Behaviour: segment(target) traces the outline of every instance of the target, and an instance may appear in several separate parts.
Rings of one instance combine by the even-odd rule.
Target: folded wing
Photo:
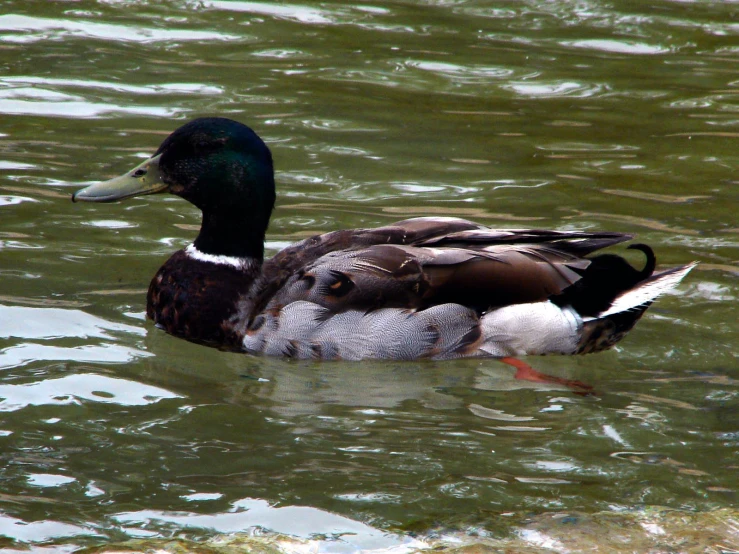
[[[631,236],[617,233],[593,233],[506,229],[489,229],[465,220],[453,218],[416,218],[373,229],[334,232],[310,238],[282,251],[264,266],[261,278],[255,283],[246,300],[253,318],[264,310],[274,312],[295,301],[307,301],[328,309],[334,313],[356,309],[402,308],[418,311],[441,303],[457,303],[479,312],[508,305],[541,301],[558,294],[579,280],[590,261],[580,256],[601,248],[627,240]]]

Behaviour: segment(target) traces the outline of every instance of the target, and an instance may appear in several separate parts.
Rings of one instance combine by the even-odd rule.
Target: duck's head
[[[111,202],[137,196],[165,192],[173,193],[189,201],[203,212],[203,224],[194,245],[203,253],[242,257],[246,256],[262,258],[264,236],[275,201],[275,191],[272,159],[269,149],[254,131],[241,123],[225,118],[198,118],[180,127],[165,139],[154,155],[122,176],[89,186],[74,193],[72,201]]]

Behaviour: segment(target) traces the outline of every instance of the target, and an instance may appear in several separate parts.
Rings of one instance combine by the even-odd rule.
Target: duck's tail
[[[606,309],[595,316],[585,318],[581,336],[578,346],[577,353],[589,353],[608,349],[618,342],[636,323],[656,298],[676,287],[689,272],[696,266],[698,262],[693,262],[684,266],[670,269],[651,276],[641,281],[631,288],[618,294]]]

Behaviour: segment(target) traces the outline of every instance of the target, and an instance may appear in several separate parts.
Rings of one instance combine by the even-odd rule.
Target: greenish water
[[[739,468],[739,309],[737,305],[739,198],[736,173],[739,130],[736,4],[729,2],[526,1],[409,1],[280,3],[226,1],[10,2],[0,10],[0,548],[51,547],[66,550],[136,539],[210,539],[222,533],[268,530],[296,537],[342,537],[319,545],[325,551],[413,547],[412,537],[453,536],[462,541],[515,536],[532,548],[566,551],[562,541],[546,542],[549,518],[587,519],[588,537],[603,535],[602,514],[646,513],[663,507],[685,515],[685,529],[716,512],[729,519],[709,545],[739,548],[736,512]],[[583,398],[563,389],[515,381],[510,368],[494,361],[395,363],[304,363],[223,353],[169,337],[144,320],[145,291],[151,276],[171,252],[191,242],[199,222],[196,209],[175,197],[147,197],[111,205],[73,205],[68,198],[79,182],[105,179],[132,167],[178,125],[195,116],[218,114],[242,120],[266,139],[276,160],[279,200],[268,235],[270,253],[306,235],[347,227],[380,225],[413,215],[454,214],[494,226],[629,231],[653,246],[663,266],[702,262],[675,294],[662,298],[618,349],[593,356],[528,359],[538,370],[591,383],[599,394]],[[642,521],[641,528],[656,545],[681,533]]]

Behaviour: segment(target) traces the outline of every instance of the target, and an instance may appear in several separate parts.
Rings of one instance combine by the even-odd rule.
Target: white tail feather
[[[639,308],[651,302],[659,296],[669,291],[678,285],[681,281],[697,264],[697,262],[693,262],[683,267],[673,270],[669,270],[662,274],[638,284],[635,288],[624,292],[616,297],[609,308],[597,316],[599,318]]]

